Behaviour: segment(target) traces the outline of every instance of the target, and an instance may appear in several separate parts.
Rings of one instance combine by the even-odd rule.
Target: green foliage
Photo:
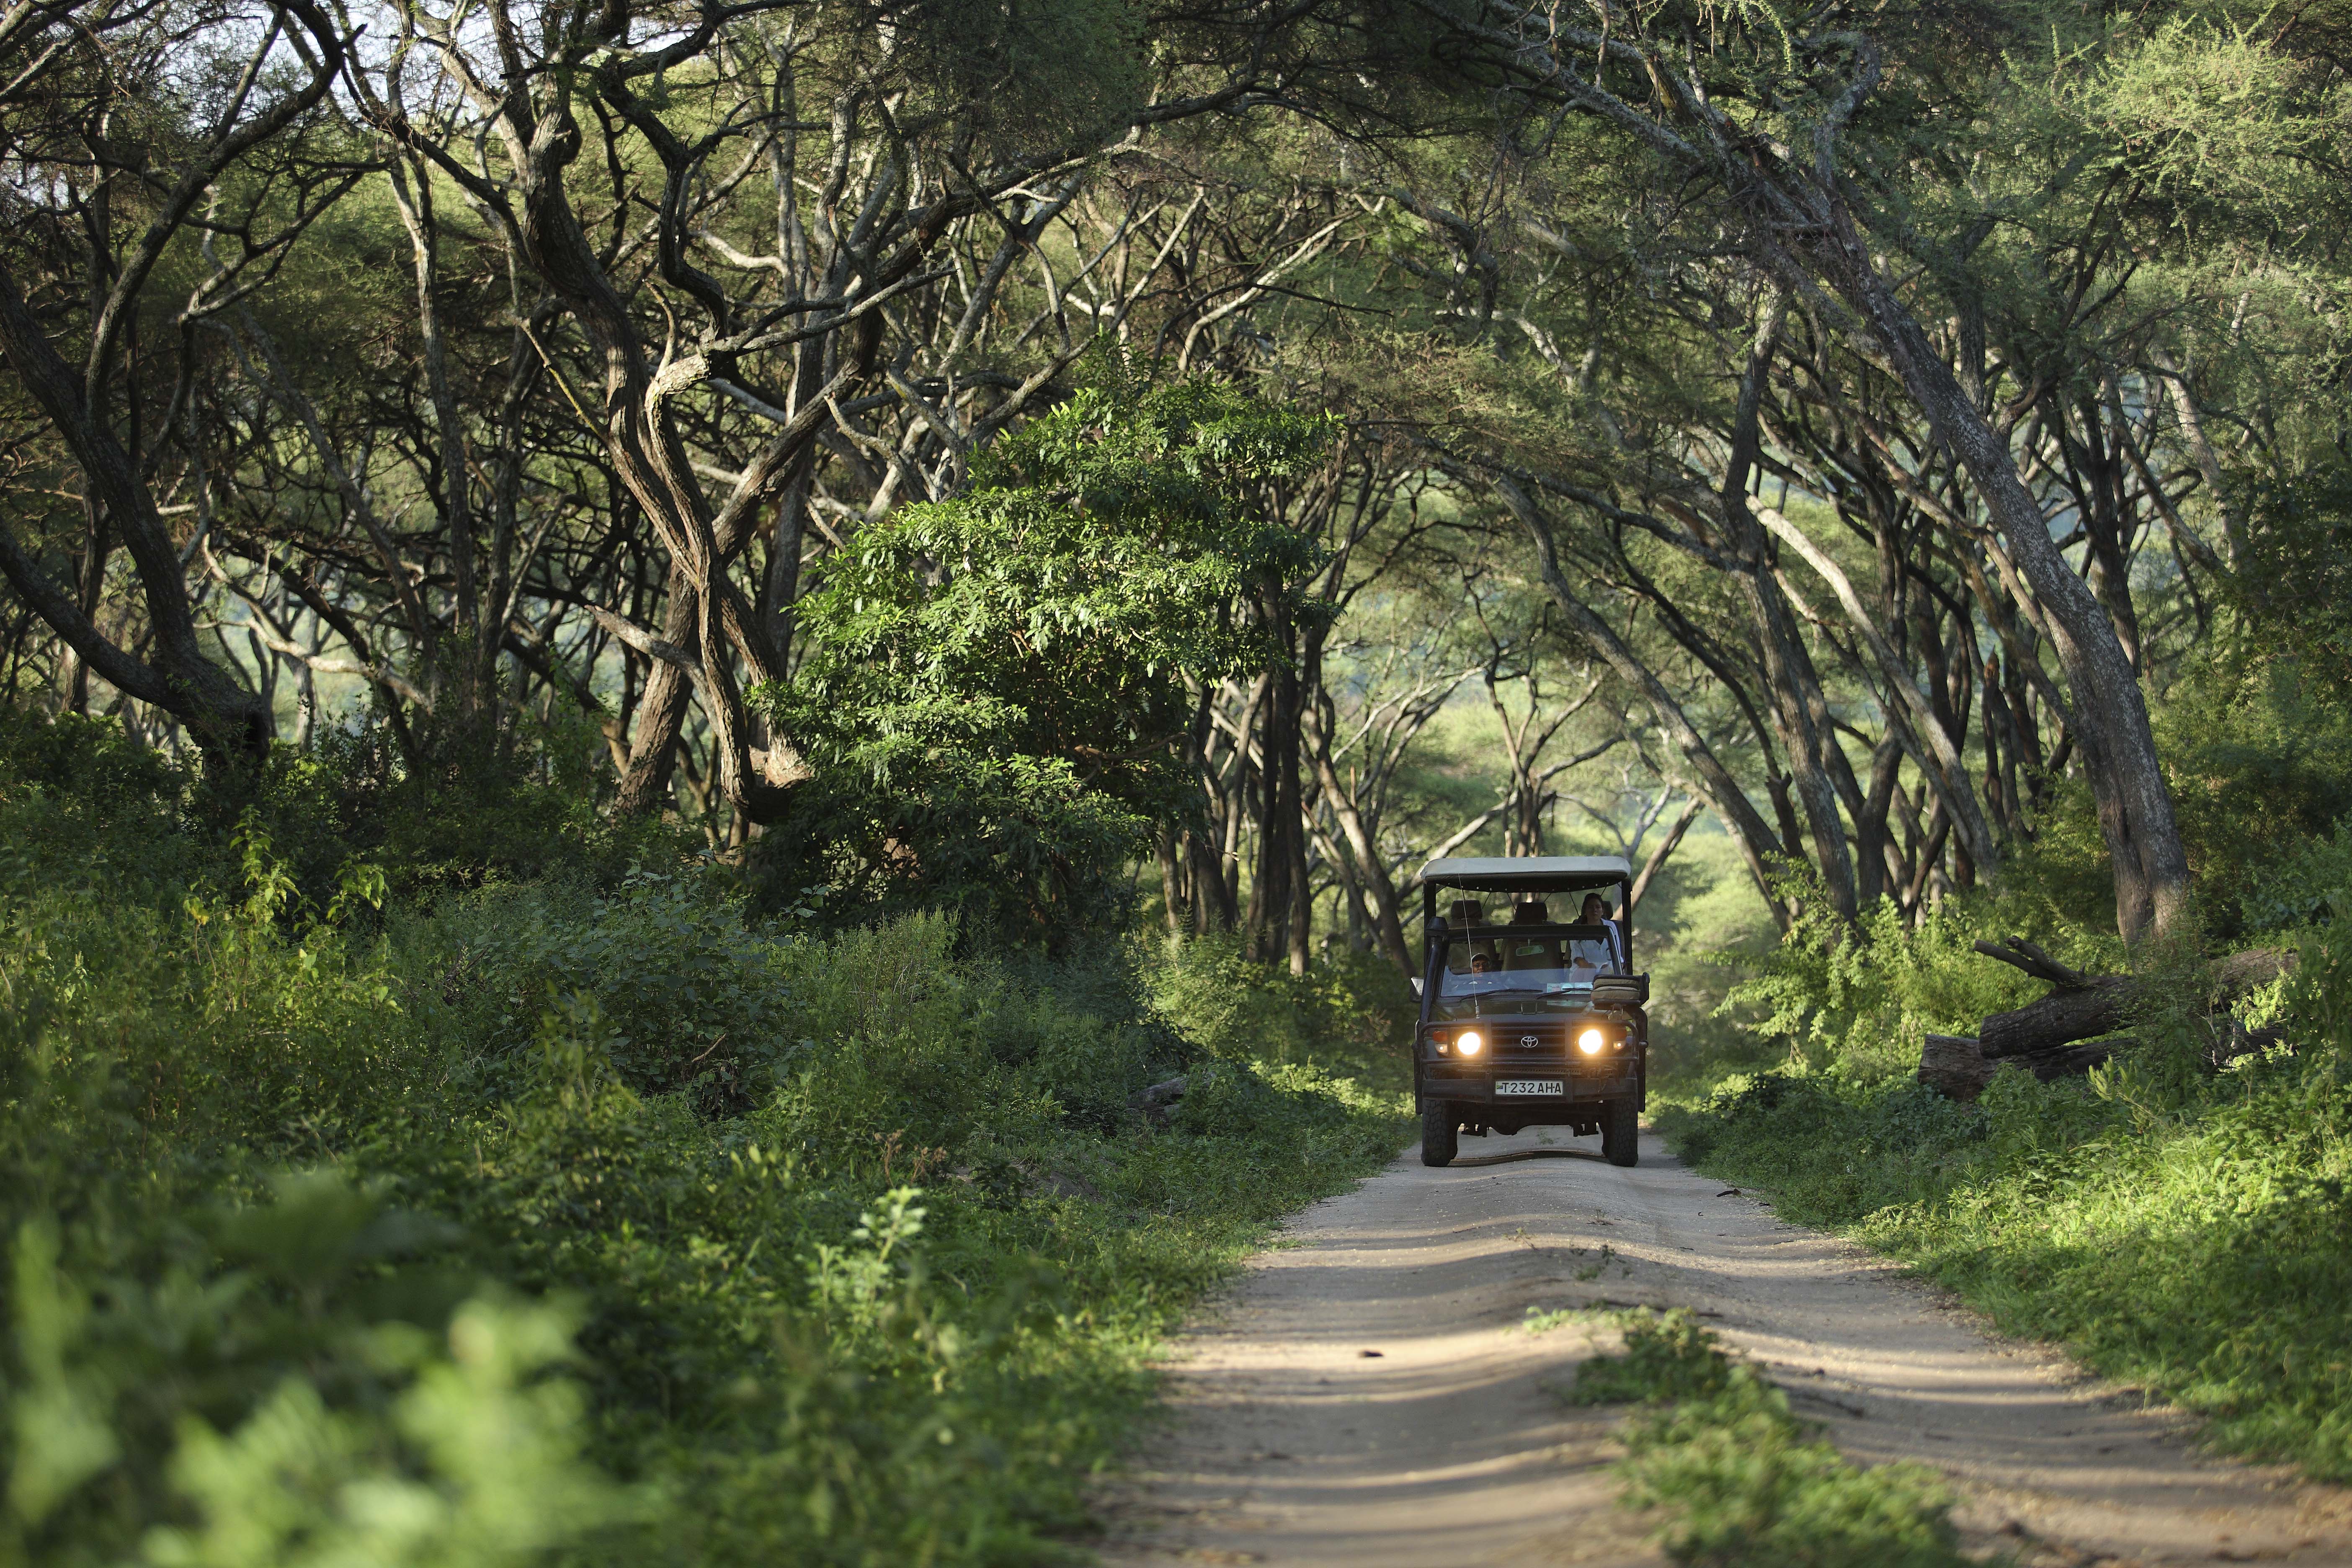
[[[2300,926],[2322,910],[2329,886],[2352,885],[2339,824],[2352,819],[2352,705],[2346,704],[2345,668],[2331,649],[2333,605],[2298,604],[2294,586],[2312,574],[2284,561],[2249,568],[2245,579],[2278,584],[2269,604],[2216,616],[2205,655],[2186,664],[2153,707],[2153,721],[2206,931],[2222,941],[2248,941]],[[2058,780],[2036,825],[2036,838],[2005,867],[2000,888],[1976,895],[1979,923],[2008,921],[2010,930],[2049,932],[2070,944],[2113,924],[2112,877],[2088,785],[2079,780]]]
[[[1130,126],[1147,94],[1149,53],[1140,10],[1129,0],[1017,0],[1009,4],[973,6],[960,0],[931,0],[912,8],[908,65],[921,109],[970,115],[983,148],[997,155],[1059,147],[1090,146]]]
[[[1127,894],[1120,873],[1153,810],[1167,810],[1181,794],[1170,745],[1190,716],[1186,682],[1265,667],[1277,645],[1249,615],[1301,613],[1294,585],[1316,562],[1313,543],[1266,507],[1264,489],[1315,463],[1332,437],[1330,421],[1281,410],[1206,381],[1148,386],[1103,359],[1094,384],[980,455],[968,491],[898,510],[832,556],[796,614],[803,660],[794,682],[751,694],[803,746],[821,773],[793,814],[760,841],[765,874],[777,889],[826,884],[833,918],[845,921],[953,902],[974,935],[1057,933],[1121,925]]]
[[[493,883],[567,874],[609,884],[636,863],[676,860],[692,842],[676,823],[607,814],[598,809],[612,775],[599,764],[604,740],[578,711],[560,705],[545,719],[513,710],[499,727],[457,721],[412,727],[405,738],[378,715],[324,731],[310,756],[276,751],[254,790],[268,826],[309,887],[343,857],[362,853],[387,868],[404,895],[420,899]]]
[[[2322,447],[2310,464],[2290,471],[2265,474],[2245,486],[2250,539],[2254,559],[2236,587],[2254,626],[2308,663],[2312,679],[2339,698],[2352,689],[2352,537],[2345,524],[2352,513],[2352,463],[2333,445]]]
[[[205,1568],[338,1561],[489,1565],[531,1562],[636,1507],[583,1462],[581,1392],[562,1375],[575,1317],[562,1308],[477,1293],[412,1261],[447,1238],[448,1226],[388,1209],[380,1196],[327,1171],[278,1178],[269,1200],[243,1209],[188,1209],[192,1235],[142,1237],[120,1206],[80,1213],[61,1231],[57,1215],[12,1201],[13,1250],[7,1294],[15,1343],[0,1400],[8,1407],[7,1503],[0,1534],[22,1556],[60,1564],[128,1562]],[[55,1089],[37,1069],[8,1118],[15,1123]],[[11,1175],[24,1174],[25,1129],[11,1125],[6,1155]]]
[[[1964,1563],[1948,1514],[1955,1500],[1932,1469],[1901,1463],[1864,1470],[1848,1462],[1791,1414],[1785,1395],[1751,1365],[1733,1361],[1685,1310],[1657,1315],[1645,1310],[1622,1315],[1623,1354],[1582,1363],[1569,1397],[1577,1404],[1642,1403],[1622,1433],[1629,1455],[1622,1464],[1627,1505],[1665,1514],[1661,1543],[1675,1562],[1714,1568],[1793,1564],[1804,1568],[1939,1568]]]
[[[2199,204],[2217,202],[2287,210],[2309,191],[2305,160],[2329,135],[2325,103],[2305,90],[2303,69],[2290,55],[2273,47],[2252,16],[2242,26],[2210,14],[2170,16],[2142,33],[2137,26],[2115,26],[2109,36],[2079,44],[2055,65],[2050,94],[2062,117],[2081,131],[2087,166],[2143,183],[2150,194],[2193,211]]]
[[[2310,919],[2326,901],[2325,879],[2352,889],[2342,834],[2325,844],[2339,823],[2352,822],[2352,708],[2321,660],[2298,647],[2278,618],[2216,628],[2220,647],[2177,679],[2157,713],[2158,731],[2205,921],[2216,934],[2232,938],[2294,927]]]
[[[698,1106],[738,1110],[774,1090],[774,1069],[802,1042],[793,1026],[803,1021],[789,964],[793,949],[748,921],[740,901],[698,885],[698,878],[639,870],[609,893],[544,884],[488,889],[456,901],[437,925],[437,939],[458,945],[443,989],[452,1001],[467,995],[473,1022],[491,1037],[520,1038],[519,1027],[560,1001],[622,1080],[641,1094],[681,1089]]]
[[[2111,955],[2105,940],[2063,924],[2022,899],[1948,900],[1933,908],[1916,928],[1906,927],[1891,902],[1876,905],[1849,929],[1822,900],[1810,900],[1779,949],[1742,964],[1751,972],[1727,994],[1725,1010],[1751,1009],[1757,1016],[1744,1026],[1763,1038],[1786,1041],[1791,1059],[1862,1080],[1875,1080],[1916,1068],[1924,1033],[1973,1033],[1982,1016],[2021,1005],[2041,990],[2022,973],[1977,956],[1971,944],[1980,937],[2032,931],[2061,955],[2096,968]]]
[[[1727,1388],[1735,1366],[1718,1349],[1716,1335],[1702,1327],[1688,1310],[1678,1309],[1661,1316],[1643,1310],[1627,1314],[1622,1321],[1623,1352],[1613,1357],[1594,1357],[1580,1364],[1569,1398],[1575,1405],[1599,1405],[1712,1398]]]
[[[2061,1341],[2093,1367],[2209,1415],[2217,1441],[2242,1452],[2292,1459],[2315,1478],[2352,1478],[2352,1324],[2340,1305],[2352,1295],[2352,1089],[2344,1068],[2352,1037],[2352,940],[2333,924],[2304,944],[2302,966],[2277,1005],[2297,1049],[2244,1062],[2185,1093],[2123,1068],[2043,1086],[2018,1070],[2000,1073],[1978,1106],[1955,1106],[1916,1082],[1864,1086],[1824,1076],[1770,1074],[1725,1083],[1706,1099],[1667,1108],[1660,1121],[1680,1152],[1712,1175],[1773,1191],[1778,1211],[1796,1221],[1838,1227],[1951,1284],[2010,1331]]]
[[[1318,1061],[1345,1068],[1371,1080],[1410,1086],[1409,1042],[1417,1009],[1409,985],[1378,955],[1349,952],[1336,955],[1304,976],[1293,976],[1282,966],[1253,963],[1244,956],[1241,938],[1230,934],[1171,942],[1154,972],[1156,1005],[1209,1054],[1226,1060]]]
[[[552,878],[463,890],[372,876],[373,846],[307,840],[318,890],[280,847],[285,795],[216,829],[175,809],[174,782],[79,796],[0,772],[0,1232],[14,1261],[0,1289],[0,1552],[53,1563],[1027,1563],[1069,1557],[1087,1485],[1147,1398],[1157,1335],[1280,1215],[1385,1161],[1407,1135],[1401,1102],[1311,1068],[1217,1059],[1169,1127],[1130,1110],[1132,1092],[1203,1054],[1151,1001],[1138,953],[1112,939],[1055,956],[971,957],[940,913],[822,936],[761,918],[695,862],[605,879],[586,845]],[[106,746],[95,728],[56,743]]]

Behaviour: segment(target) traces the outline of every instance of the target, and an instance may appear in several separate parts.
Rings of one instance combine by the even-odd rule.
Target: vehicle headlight
[[[1483,1039],[1479,1033],[1474,1030],[1465,1030],[1455,1037],[1454,1044],[1456,1050],[1464,1056],[1476,1056],[1483,1047]]]
[[[1578,1049],[1584,1055],[1596,1056],[1603,1050],[1607,1043],[1605,1036],[1601,1029],[1594,1027],[1586,1029],[1580,1034],[1577,1039]]]

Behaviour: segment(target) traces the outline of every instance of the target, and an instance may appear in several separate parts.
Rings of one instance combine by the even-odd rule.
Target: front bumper
[[[1423,1099],[1468,1104],[1507,1106],[1524,1111],[1636,1096],[1641,1090],[1639,1057],[1630,1054],[1621,1058],[1594,1062],[1568,1062],[1558,1058],[1474,1061],[1428,1060],[1421,1064],[1420,1092]],[[1563,1091],[1556,1095],[1499,1095],[1494,1087],[1497,1081],[1559,1081]]]

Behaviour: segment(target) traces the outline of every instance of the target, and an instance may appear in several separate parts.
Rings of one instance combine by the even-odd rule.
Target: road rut
[[[1551,1393],[1595,1347],[1587,1330],[1521,1331],[1528,1309],[1611,1305],[1689,1308],[1770,1374],[1858,1462],[1918,1458],[1949,1475],[1965,1500],[1956,1515],[1972,1545],[2047,1567],[2254,1561],[2352,1566],[2352,1498],[2268,1468],[2200,1455],[2189,1423],[2086,1377],[2049,1349],[2001,1340],[1937,1291],[1858,1248],[1778,1220],[1760,1202],[1691,1173],[1645,1134],[1639,1169],[1610,1167],[1590,1141],[1539,1128],[1511,1138],[1466,1139],[1454,1166],[1431,1171],[1413,1150],[1357,1190],[1307,1209],[1178,1343],[1170,1366],[1170,1418],[1104,1500],[1109,1563],[1251,1563],[1412,1568],[1432,1564],[1658,1564],[1643,1521],[1614,1506],[1615,1412],[1571,1408]]]

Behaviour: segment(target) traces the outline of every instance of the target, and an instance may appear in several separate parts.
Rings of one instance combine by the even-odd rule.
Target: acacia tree
[[[1714,192],[1745,256],[1836,332],[1889,367],[1961,468],[2032,596],[2069,689],[2068,722],[2095,795],[2113,863],[2119,926],[2127,937],[2183,933],[2189,920],[2188,864],[2130,655],[2105,607],[2057,549],[2005,432],[1967,391],[1882,266],[1885,251],[1932,248],[1872,183],[1893,180],[1897,149],[1872,140],[1887,76],[1884,47],[1837,4],[1809,6],[1798,14],[1700,19],[1669,7],[1632,18],[1597,16],[1590,27],[1511,0],[1486,0],[1459,24],[1533,98],[1596,118],[1677,178],[1699,181]],[[1723,503],[1741,521],[1754,439],[1746,419],[1736,422]],[[1906,39],[1907,78],[1947,89],[1954,76],[1929,40]],[[1800,784],[1823,858],[1832,859],[1831,803],[1819,780],[1801,773]],[[1772,333],[1759,330],[1739,400],[1749,406]],[[1893,132],[1927,107],[1916,87],[1883,117]],[[1755,531],[1743,521],[1737,542],[1751,562]],[[1688,47],[1695,26],[1711,40],[1706,52]]]
[[[0,354],[60,458],[81,476],[85,534],[76,553],[79,583],[68,588],[0,521],[0,572],[79,661],[68,685],[85,693],[84,668],[182,721],[209,758],[257,752],[275,729],[269,707],[220,662],[201,638],[184,558],[154,493],[160,459],[189,397],[194,360],[187,340],[195,329],[267,281],[292,244],[354,177],[331,159],[289,162],[282,142],[314,121],[345,61],[344,35],[324,10],[303,0],[251,7],[100,4],[17,5],[0,17],[0,163],[5,167],[10,239],[0,258]],[[139,334],[163,266],[191,231],[236,248],[165,318],[178,349],[151,350]],[[129,555],[142,614],[113,637],[102,628],[97,605],[116,548]],[[63,325],[80,344],[75,364],[51,336]]]
[[[204,621],[257,653],[254,686],[288,670],[370,680],[395,731],[499,707],[508,679],[602,710],[628,808],[656,805],[680,757],[737,831],[777,810],[805,763],[740,701],[743,683],[787,676],[803,566],[902,502],[940,498],[965,481],[972,454],[1070,385],[1067,370],[1097,336],[1212,361],[1315,239],[1277,200],[1254,223],[1218,223],[1211,188],[1227,178],[1169,128],[1255,110],[1310,79],[1342,83],[1360,41],[1314,6],[1233,7],[1209,0],[1152,11],[1045,0],[1009,6],[773,2],[656,13],[610,7],[480,14],[481,28],[429,8],[364,19],[340,12],[33,5],[10,11],[0,50],[26,113],[11,115],[18,194],[64,193],[24,234],[68,249],[132,188],[175,202],[117,290],[111,239],[47,270],[11,342],[19,360],[100,305],[117,337],[138,342],[140,277],[159,251],[195,289],[184,310],[146,297],[179,352],[133,358],[179,388],[118,402],[131,465],[169,492],[173,529],[133,526],[140,552],[173,547],[210,582],[154,588],[163,654],[267,731],[268,701],[237,684]],[[42,620],[87,643],[118,528],[96,490],[76,589],[45,594],[57,541],[34,542],[16,558]],[[79,104],[121,129],[135,105],[187,171],[107,153],[70,123]],[[205,76],[176,45],[235,39],[203,102],[148,89]],[[282,310],[272,286],[307,254],[347,270]],[[325,210],[345,215],[322,240],[309,226]],[[70,175],[80,164],[100,171],[91,196]]]

